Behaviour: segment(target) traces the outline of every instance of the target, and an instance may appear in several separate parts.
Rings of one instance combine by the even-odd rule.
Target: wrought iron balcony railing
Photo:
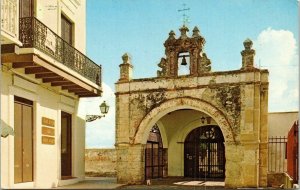
[[[36,18],[34,17],[27,17],[23,18],[20,18],[19,29],[19,40],[23,43],[22,47],[27,48],[35,48],[50,56],[59,62],[71,69],[75,71],[86,78],[99,85],[101,85],[101,66],[97,65],[91,60],[75,48],[69,44],[60,37],[54,32]]]

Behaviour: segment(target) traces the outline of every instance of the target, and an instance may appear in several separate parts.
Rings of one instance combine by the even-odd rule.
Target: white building
[[[84,178],[85,125],[85,116],[78,114],[79,97],[93,97],[101,95],[101,67],[85,56],[86,44],[86,4],[85,0],[1,0],[1,126],[2,132],[12,129],[14,130],[14,135],[6,136],[2,133],[1,144],[1,188],[49,188],[77,182]]]

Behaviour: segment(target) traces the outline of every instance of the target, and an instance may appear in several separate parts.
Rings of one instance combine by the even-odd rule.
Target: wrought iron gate
[[[161,136],[159,130],[157,126],[154,126],[151,130],[148,138],[145,150],[145,179],[148,179],[159,178],[163,177],[164,171],[164,165],[165,159],[163,146]]]
[[[185,140],[184,149],[184,173],[185,177],[193,177],[197,178],[201,177],[216,178],[225,178],[225,155],[224,138],[221,131],[219,127],[210,125],[211,126],[205,126],[197,128],[190,132]]]

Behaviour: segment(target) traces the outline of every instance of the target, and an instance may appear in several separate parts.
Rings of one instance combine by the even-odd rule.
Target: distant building
[[[278,136],[276,137],[282,136],[287,137],[289,131],[293,125],[295,121],[297,121],[299,118],[299,113],[298,111],[294,111],[292,112],[269,112],[268,117],[269,115],[269,137],[273,137]]]
[[[49,188],[77,182],[83,179],[85,174],[84,160],[85,144],[85,116],[78,115],[78,103],[80,97],[95,97],[101,95],[101,67],[96,64],[85,55],[86,49],[86,0],[1,0],[1,7],[1,127],[2,131],[1,146],[1,188]]]

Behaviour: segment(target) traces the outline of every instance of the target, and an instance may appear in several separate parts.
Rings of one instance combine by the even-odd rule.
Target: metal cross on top
[[[182,14],[183,18],[183,26],[187,26],[185,25],[189,23],[189,17],[185,14],[187,13],[185,12],[190,10],[190,8],[186,8],[186,4],[184,3],[183,3],[183,9],[179,9],[178,12],[183,12],[183,16]]]

